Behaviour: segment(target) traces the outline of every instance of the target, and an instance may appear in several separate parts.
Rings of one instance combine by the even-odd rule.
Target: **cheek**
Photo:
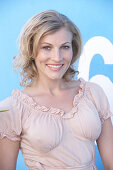
[[[66,57],[67,61],[70,62],[71,62],[73,56],[73,52],[71,51],[70,50]]]
[[[37,64],[40,63],[45,62],[47,59],[47,55],[42,54],[38,54],[35,60],[35,61]]]
[[[72,55],[71,55],[67,57],[67,62],[70,64],[72,60]]]

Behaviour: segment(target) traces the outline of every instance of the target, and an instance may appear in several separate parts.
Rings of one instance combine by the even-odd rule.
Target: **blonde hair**
[[[38,71],[37,66],[36,68],[35,60],[34,60],[37,54],[38,45],[41,38],[46,35],[57,31],[58,30],[63,27],[66,27],[71,33],[72,31],[73,37],[72,42],[73,56],[70,67],[68,69],[64,75],[63,78],[66,80],[71,80],[78,71],[75,71],[73,67],[73,63],[79,58],[81,51],[81,38],[80,33],[76,25],[69,19],[64,15],[57,12],[57,11],[52,10],[48,10],[37,14],[28,21],[25,25],[23,29],[20,34],[19,39],[19,53],[18,55],[14,57],[14,69],[20,69],[21,82],[20,80],[21,87],[22,86],[26,86],[32,84],[33,80],[37,77]]]

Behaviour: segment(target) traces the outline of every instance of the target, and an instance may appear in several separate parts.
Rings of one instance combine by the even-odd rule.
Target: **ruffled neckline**
[[[66,117],[67,119],[70,118],[74,117],[75,113],[76,115],[78,111],[78,104],[80,100],[84,94],[85,86],[86,83],[84,79],[80,78],[77,80],[80,81],[78,92],[74,97],[73,102],[73,106],[71,110],[69,112],[65,112],[64,110],[57,108],[53,107],[49,107],[38,104],[35,100],[34,102],[34,97],[32,97],[22,92],[21,90],[17,89],[13,90],[12,95],[13,96],[18,99],[22,102],[28,105],[32,108],[36,110],[41,110],[43,112],[48,112],[50,114],[59,115],[63,118],[65,119]]]

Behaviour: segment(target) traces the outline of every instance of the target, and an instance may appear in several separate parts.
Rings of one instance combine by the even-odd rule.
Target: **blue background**
[[[19,75],[13,72],[12,66],[12,62],[13,58],[17,53],[17,48],[16,41],[21,29],[26,21],[34,15],[39,12],[48,9],[54,9],[68,16],[79,28],[81,32],[83,41],[83,45],[91,38],[95,36],[103,36],[110,40],[113,44],[113,0],[56,0],[17,0],[19,1],[11,0],[0,1],[0,100],[2,100],[11,94],[12,90],[16,88],[22,89],[19,85]],[[97,74],[103,74],[108,76],[113,83],[113,64],[104,66],[103,58],[100,55],[97,60],[97,55],[95,55],[91,62],[90,66],[90,70],[89,79],[93,76]],[[20,151],[17,164],[17,170],[23,170],[27,169],[24,164],[22,155]],[[104,169],[97,149],[96,154],[96,160],[97,168],[100,170]]]

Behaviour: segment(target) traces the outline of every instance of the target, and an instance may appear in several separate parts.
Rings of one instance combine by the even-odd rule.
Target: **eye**
[[[46,50],[50,50],[52,48],[49,46],[43,46],[42,48]]]
[[[69,49],[71,47],[67,45],[63,45],[62,48],[65,49]]]

